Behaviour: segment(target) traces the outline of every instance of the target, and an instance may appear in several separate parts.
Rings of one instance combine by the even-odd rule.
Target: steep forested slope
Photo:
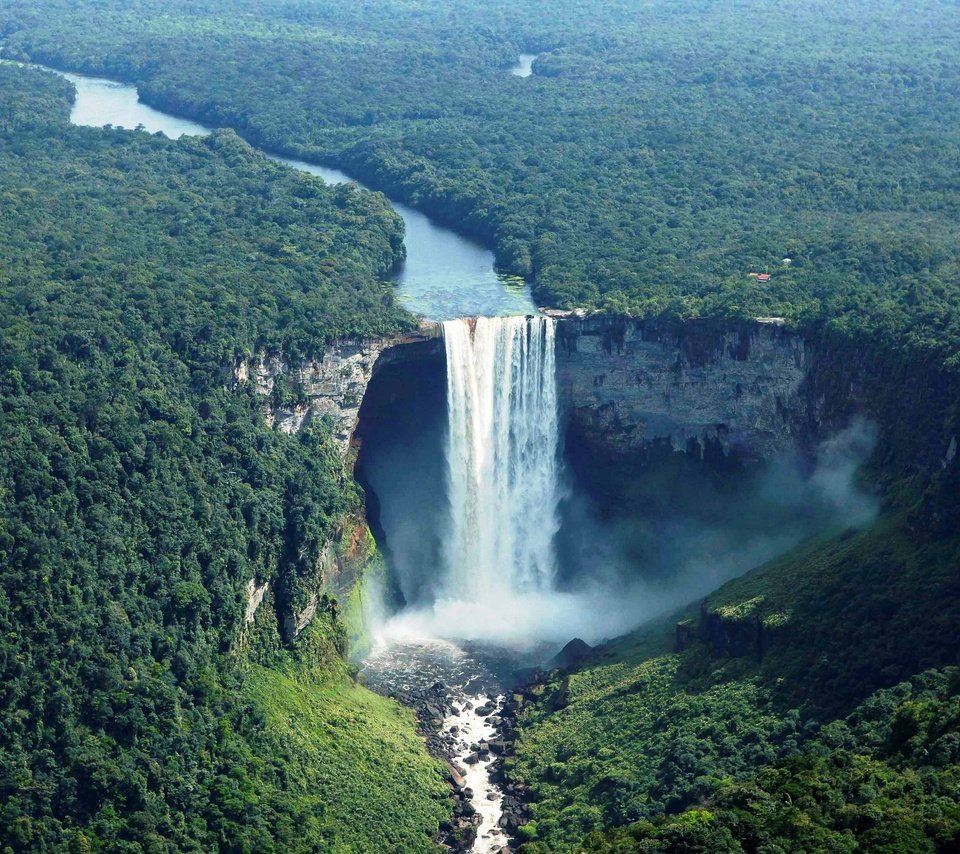
[[[336,524],[360,502],[344,477],[337,447],[321,423],[295,437],[266,429],[260,403],[246,387],[228,391],[223,370],[235,357],[262,347],[309,355],[332,336],[392,331],[408,322],[377,278],[396,258],[402,227],[381,196],[338,189],[269,163],[230,132],[175,142],[141,133],[72,128],[66,123],[72,87],[57,76],[0,65],[0,733],[0,846],[13,851],[336,850],[424,850],[446,810],[443,781],[414,732],[412,715],[350,683],[344,661],[344,627],[329,604],[293,648],[283,649],[268,600],[252,626],[244,621],[247,584],[265,581],[281,596],[287,577],[314,563]]]
[[[556,678],[528,710],[511,775],[530,786],[533,822],[521,832],[531,842],[520,851],[674,852],[679,851],[954,851],[960,843],[960,676],[956,639],[960,624],[957,582],[960,547],[956,534],[930,541],[899,517],[889,516],[867,531],[808,544],[781,560],[727,584],[696,609],[607,646],[582,671]]]
[[[843,330],[862,331],[955,356],[958,344],[956,227],[960,204],[955,177],[960,166],[960,25],[955,4],[942,0],[853,2],[622,2],[582,3],[563,0],[428,3],[319,1],[203,3],[144,0],[128,3],[6,0],[0,7],[0,32],[8,32],[6,53],[130,79],[150,102],[241,131],[257,144],[343,164],[365,178],[495,243],[502,264],[531,277],[542,302],[564,305],[598,304],[640,312],[782,315],[800,322],[822,317]],[[518,79],[505,70],[521,49],[539,54],[533,77]],[[773,273],[766,284],[746,276],[750,271]]]

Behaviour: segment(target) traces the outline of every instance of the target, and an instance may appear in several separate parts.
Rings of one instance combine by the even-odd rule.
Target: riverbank
[[[388,195],[391,205],[404,222],[406,259],[390,276],[400,303],[413,314],[437,321],[465,316],[494,316],[528,314],[535,311],[529,287],[518,277],[499,274],[495,268],[494,252],[476,241],[440,224],[436,220]],[[192,120],[149,106],[141,101],[134,85],[42,65],[36,67],[64,76],[75,86],[77,94],[71,114],[71,122],[77,125],[96,127],[139,128],[151,133],[159,132],[173,139],[186,135],[207,135],[213,129]],[[340,170],[260,149],[265,156],[288,167],[319,177],[329,185],[351,183],[363,188],[363,183]]]
[[[369,688],[414,709],[429,753],[447,763],[455,806],[450,820],[442,825],[438,841],[455,851],[479,854],[505,854],[510,850],[514,833],[528,818],[522,790],[504,778],[504,760],[513,755],[517,729],[517,716],[524,699],[521,692],[540,671],[524,668],[527,657],[500,648],[459,645],[438,639],[420,639],[381,644],[363,663],[360,677]]]

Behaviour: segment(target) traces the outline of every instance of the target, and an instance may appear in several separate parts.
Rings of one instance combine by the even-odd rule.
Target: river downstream
[[[383,639],[363,663],[361,678],[373,689],[416,709],[430,752],[449,761],[456,797],[456,805],[446,845],[480,854],[495,854],[508,848],[509,835],[525,814],[523,805],[502,786],[501,761],[511,750],[516,708],[507,698],[526,657],[512,654],[500,648],[410,636]]]
[[[370,687],[415,708],[430,751],[450,763],[456,808],[444,840],[456,850],[492,854],[508,849],[509,835],[523,819],[523,804],[501,788],[500,767],[503,755],[509,752],[514,709],[506,699],[513,684],[513,673],[523,662],[499,649],[472,649],[443,640],[402,637],[382,641],[362,665],[362,678]],[[496,274],[493,252],[431,221],[427,216],[405,205],[392,202],[405,224],[406,262],[392,276],[400,303],[412,312],[438,321],[467,316],[499,316],[535,313],[535,308],[525,283]],[[185,135],[208,135],[211,129],[142,104],[134,87],[107,80],[53,70],[72,81],[78,93],[71,112],[71,123],[82,126],[110,126],[161,133],[175,140]],[[267,153],[272,160],[316,176],[329,184],[358,183],[341,171]]]

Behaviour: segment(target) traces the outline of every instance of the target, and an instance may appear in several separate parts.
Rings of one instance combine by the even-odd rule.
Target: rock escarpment
[[[591,317],[559,320],[557,334],[558,391],[575,440],[606,458],[637,460],[658,447],[703,456],[711,446],[749,462],[767,460],[792,447],[808,419],[804,383],[813,361],[802,337],[773,322],[745,322],[720,326],[708,322],[692,321],[677,325],[617,317]]]
[[[363,396],[374,373],[382,366],[402,359],[415,359],[442,348],[439,324],[424,322],[416,332],[397,336],[363,340],[344,340],[328,345],[320,356],[293,364],[280,353],[260,353],[249,359],[239,359],[230,369],[231,388],[249,382],[263,398],[265,417],[270,426],[287,433],[296,433],[316,418],[330,418],[333,434],[345,458],[357,423]]]
[[[705,469],[723,474],[766,463],[801,450],[814,457],[819,440],[836,432],[861,412],[883,426],[893,411],[930,412],[928,446],[937,448],[937,465],[946,471],[957,454],[954,430],[944,435],[944,404],[931,405],[950,396],[923,378],[898,385],[898,401],[888,400],[890,367],[845,346],[839,349],[826,336],[789,330],[774,320],[669,322],[598,316],[558,318],[556,331],[558,396],[566,429],[566,457],[576,480],[604,512],[672,511],[657,504],[658,479],[638,477],[652,465],[664,477],[698,477]],[[231,366],[228,382],[236,387],[250,383],[262,397],[267,419],[279,430],[295,433],[316,417],[328,418],[345,461],[353,443],[382,441],[364,427],[360,405],[392,435],[397,435],[397,407],[417,407],[409,395],[413,382],[443,384],[444,348],[439,325],[427,324],[413,334],[373,340],[336,342],[314,360],[292,365],[280,355],[262,354]],[[325,592],[341,598],[356,576],[353,551],[342,544],[363,541],[353,533],[365,519],[349,519],[305,588],[298,586],[282,619],[288,638],[300,632]],[[897,439],[916,427],[913,415],[902,431],[886,430],[880,437],[909,452],[909,443]],[[424,403],[444,419],[442,391]],[[368,518],[376,525],[376,496],[369,495]],[[440,442],[428,452],[441,455]],[[334,559],[342,550],[348,559]]]
[[[262,399],[265,418],[269,426],[286,433],[300,432],[315,418],[328,418],[342,457],[346,460],[358,421],[360,406],[372,376],[385,365],[408,359],[419,359],[442,351],[439,326],[425,323],[415,333],[376,339],[338,341],[326,347],[318,357],[295,364],[279,353],[262,353],[248,359],[239,359],[227,370],[229,387],[237,389],[248,383]],[[332,606],[333,599],[345,604],[350,612],[361,593],[365,575],[379,564],[379,556],[363,512],[343,517],[325,545],[316,566],[306,573],[292,574],[282,568],[278,576],[260,584],[250,581],[243,624],[250,626],[260,613],[265,599],[269,599],[271,617],[278,619],[281,634],[286,641],[292,641],[311,623],[320,609]],[[359,632],[361,627],[355,624],[361,615],[350,613],[352,631]]]
[[[815,412],[803,389],[814,359],[802,336],[773,322],[746,321],[719,326],[702,320],[676,324],[619,317],[595,317],[559,319],[557,329],[557,367],[560,404],[579,438],[600,445],[607,456],[637,456],[659,443],[684,452],[716,444],[726,453],[735,451],[747,459],[767,460],[791,445]],[[424,323],[415,334],[362,341],[341,341],[328,346],[320,357],[293,365],[280,354],[260,354],[232,365],[230,384],[252,383],[263,399],[268,423],[285,432],[297,432],[316,417],[330,417],[336,438],[345,455],[357,424],[360,405],[373,374],[386,364],[442,355],[441,329],[436,323]]]

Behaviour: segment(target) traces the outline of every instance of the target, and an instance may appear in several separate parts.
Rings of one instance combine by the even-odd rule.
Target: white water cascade
[[[449,424],[446,452],[447,484],[450,506],[450,525],[442,599],[471,603],[496,601],[500,597],[549,590],[555,574],[554,536],[558,527],[558,424],[553,321],[545,317],[482,317],[443,322],[447,369],[447,404]]]

